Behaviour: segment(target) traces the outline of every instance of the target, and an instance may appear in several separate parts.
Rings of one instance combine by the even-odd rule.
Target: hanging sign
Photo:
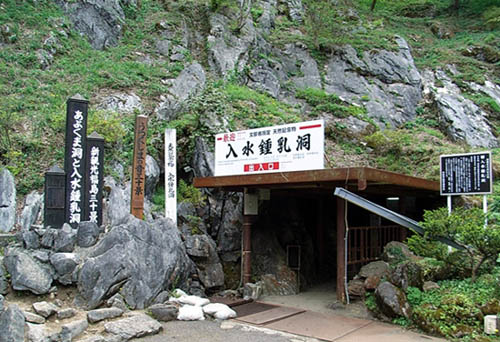
[[[476,153],[449,155],[444,155],[440,156],[440,169],[441,195],[453,195],[476,194],[488,194],[492,193],[492,183],[493,179],[492,175],[491,152],[480,152]]]
[[[176,189],[177,185],[176,164],[176,129],[166,129],[165,132],[165,197],[165,217],[171,219],[176,225],[177,221],[177,194]]]
[[[312,121],[233,132],[217,134],[215,138],[215,176],[277,172],[322,169],[324,165],[324,124],[323,120]]]

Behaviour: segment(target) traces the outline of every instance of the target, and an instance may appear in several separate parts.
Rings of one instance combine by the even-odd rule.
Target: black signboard
[[[92,134],[87,137],[86,158],[85,191],[85,221],[93,222],[100,226],[102,225],[102,208],[103,186],[103,178],[104,146],[104,138],[94,131]]]
[[[65,160],[66,184],[66,220],[74,229],[84,217],[84,208],[85,170],[85,158],[86,136],[87,124],[88,102],[79,95],[75,96],[67,100],[66,133]]]
[[[440,165],[441,195],[485,194],[492,193],[492,175],[491,152],[481,152],[477,153],[450,155],[444,155],[440,157]]]
[[[65,172],[56,165],[54,165],[50,170],[45,173],[45,187],[44,223],[45,227],[60,228],[65,222],[65,185],[66,177]]]

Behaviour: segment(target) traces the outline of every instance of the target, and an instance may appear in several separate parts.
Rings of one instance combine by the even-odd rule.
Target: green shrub
[[[180,179],[178,183],[177,194],[178,202],[188,202],[196,206],[202,205],[205,200],[205,197],[200,190],[196,188],[192,185],[185,182],[184,180]]]
[[[415,234],[407,239],[406,243],[411,251],[417,255],[430,258],[434,258],[438,260],[445,260],[448,254],[447,246],[437,241],[433,241],[424,237],[423,237],[418,234]]]

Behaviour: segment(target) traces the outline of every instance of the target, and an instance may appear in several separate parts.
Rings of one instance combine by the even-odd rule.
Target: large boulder
[[[162,326],[159,322],[152,318],[144,314],[139,314],[116,321],[111,322],[104,324],[105,331],[110,334],[118,336],[124,341],[134,338],[155,334],[161,331]]]
[[[205,88],[206,76],[203,68],[199,63],[194,62],[183,70],[176,79],[171,80],[171,86],[169,89],[169,93],[162,97],[162,101],[155,110],[156,115],[161,119],[167,120],[171,120],[175,119],[177,115],[184,107],[189,98],[197,94]]]
[[[56,1],[61,6],[72,22],[76,30],[87,37],[92,48],[101,50],[116,45],[120,38],[125,18],[125,15],[120,5],[119,0],[111,0],[107,1],[97,0],[86,0],[70,2],[61,0]]]
[[[35,294],[45,294],[49,292],[53,280],[50,268],[45,265],[39,263],[29,254],[25,251],[18,248],[8,248],[5,255],[4,264],[11,277],[11,284],[14,290],[26,291],[30,291]]]
[[[106,177],[105,182],[105,187],[111,190],[108,199],[106,207],[106,216],[108,219],[110,225],[113,226],[119,225],[125,223],[128,219],[130,215],[130,200],[127,196],[126,191],[110,177]]]
[[[383,261],[375,261],[361,267],[360,271],[358,275],[363,278],[367,278],[376,276],[380,279],[390,274],[390,265]]]
[[[74,253],[55,253],[50,256],[50,262],[54,268],[56,272],[55,279],[62,284],[69,285],[73,283],[73,272],[76,268],[79,262],[77,255]]]
[[[383,260],[391,265],[393,265],[409,260],[415,261],[419,259],[408,247],[407,245],[401,242],[397,241],[392,241],[385,245],[382,256],[382,260]]]
[[[326,92],[336,94],[349,101],[364,106],[367,110],[368,116],[372,118],[383,128],[388,124],[393,127],[398,127],[416,117],[416,108],[422,97],[421,87],[422,83],[421,77],[416,67],[407,42],[402,37],[394,37],[399,48],[397,52],[383,50],[377,51],[365,51],[360,58],[352,46],[345,46],[335,52],[328,62],[326,69],[325,83],[324,88]]]
[[[119,291],[123,296],[130,307],[141,309],[148,306],[161,291],[174,285],[182,286],[194,269],[192,263],[188,257],[176,226],[169,220],[157,220],[150,223],[131,217],[127,223],[113,227],[96,246],[91,247],[86,260],[81,267],[78,279],[78,287],[82,305],[88,308],[96,308],[107,298]]]
[[[79,247],[83,247],[85,248],[93,246],[97,242],[99,235],[101,231],[96,223],[88,221],[83,221],[78,224],[76,242]]]
[[[491,148],[498,147],[499,143],[494,134],[490,123],[488,119],[488,114],[470,100],[464,97],[459,87],[440,69],[435,72],[431,71],[424,72],[424,83],[425,87],[424,92],[429,100],[433,102],[438,111],[441,129],[445,131],[452,140],[464,142],[473,147],[482,147]]]
[[[30,229],[31,225],[35,223],[38,217],[41,208],[43,204],[43,196],[36,191],[33,191],[27,195],[25,201],[24,207],[20,217],[19,224],[23,231],[27,231]]]
[[[217,253],[215,242],[208,236],[204,234],[188,236],[185,241],[185,244],[188,255],[191,256],[196,265],[200,281],[203,283],[204,287],[208,290],[222,287],[224,284],[224,275],[223,268]]]
[[[389,282],[385,281],[380,283],[375,292],[375,297],[378,307],[382,313],[386,316],[390,318],[395,318],[403,316],[403,317],[410,318],[411,314],[411,308],[409,304],[403,291],[398,288]]]
[[[16,304],[12,304],[0,314],[0,342],[24,342],[25,324],[25,318],[23,312]]]
[[[395,267],[391,274],[391,283],[406,292],[409,287],[416,287],[423,290],[424,280],[424,273],[422,268],[417,263],[410,261],[406,261],[395,266]]]
[[[0,169],[0,232],[7,232],[11,231],[14,227],[16,220],[16,191],[14,179],[12,175],[7,169],[3,168],[4,169]]]

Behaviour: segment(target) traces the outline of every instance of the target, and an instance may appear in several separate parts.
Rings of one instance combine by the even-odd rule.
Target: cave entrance
[[[385,242],[403,239],[407,231],[403,228],[389,224],[385,220],[347,203],[344,199],[334,196],[334,188],[341,187],[418,220],[424,209],[430,209],[442,202],[439,192],[439,183],[423,179],[375,169],[361,167],[260,174],[194,178],[195,187],[217,188],[229,191],[239,191],[244,193],[242,253],[242,280],[245,285],[262,277],[286,294],[293,292],[324,290],[335,295],[338,300],[345,301],[345,283],[366,263],[379,258]],[[296,273],[295,287],[286,285],[291,283]],[[349,236],[345,244],[346,226]]]

